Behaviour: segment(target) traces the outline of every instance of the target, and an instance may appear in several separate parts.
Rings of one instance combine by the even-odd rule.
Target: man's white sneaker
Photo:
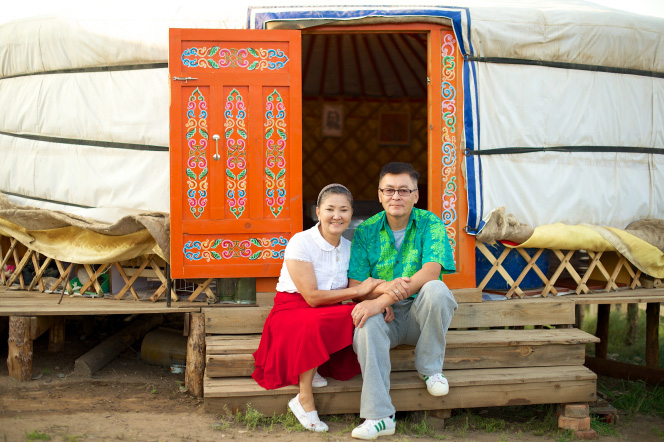
[[[317,370],[314,375],[312,383],[312,387],[317,388],[324,387],[328,385],[327,379],[318,374]]]
[[[354,438],[366,440],[373,440],[380,436],[393,435],[395,431],[396,422],[395,415],[376,420],[372,419],[367,419],[352,431],[352,437]]]
[[[288,403],[290,409],[298,420],[307,430],[317,432],[328,432],[328,426],[319,419],[316,409],[310,412],[305,411],[299,401],[299,394],[292,399]]]
[[[447,380],[442,373],[438,373],[430,376],[419,374],[421,379],[425,380],[426,385],[429,393],[434,396],[443,396],[448,394],[449,390],[449,385]]]

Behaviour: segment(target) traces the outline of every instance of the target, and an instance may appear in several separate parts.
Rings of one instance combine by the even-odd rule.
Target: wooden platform
[[[585,344],[599,341],[594,336],[570,327],[574,322],[574,301],[569,299],[550,298],[497,301],[480,303],[460,303],[448,334],[444,371],[450,383],[450,393],[443,397],[432,397],[414,370],[413,346],[400,346],[391,351],[392,370],[390,395],[397,410],[445,410],[455,408],[594,401],[596,393],[596,374],[584,367]],[[263,324],[271,306],[265,305],[256,308],[231,311],[203,309],[206,322],[206,373],[204,383],[205,410],[212,413],[223,413],[224,409],[243,410],[249,405],[266,414],[286,412],[287,401],[297,393],[297,386],[265,391],[249,377],[253,369],[253,352],[257,348]],[[329,386],[315,390],[317,406],[320,414],[359,412],[361,375],[349,381],[339,382],[329,378]],[[545,325],[558,327],[529,330],[513,330],[506,326]],[[502,327],[498,329],[467,329],[477,327]]]
[[[0,286],[0,316],[57,316],[90,315],[143,314],[200,312],[202,306],[207,304],[199,302],[188,302],[184,301],[174,302],[168,308],[165,300],[153,302],[148,299],[139,301],[131,300],[121,300],[98,298],[92,298],[77,296],[72,297],[65,295],[60,303],[60,295],[21,290],[13,290]]]

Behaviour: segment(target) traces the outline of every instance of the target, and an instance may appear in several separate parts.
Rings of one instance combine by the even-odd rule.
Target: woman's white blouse
[[[318,289],[323,290],[332,290],[346,288],[348,284],[348,274],[351,242],[341,236],[339,247],[335,247],[328,243],[322,236],[317,225],[312,228],[294,235],[287,245],[284,256],[284,260],[276,290],[282,292],[299,293],[288,272],[286,264],[287,260],[305,261],[313,263]]]

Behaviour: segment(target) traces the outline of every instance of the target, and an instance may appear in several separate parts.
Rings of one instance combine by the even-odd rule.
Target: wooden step
[[[535,330],[482,330],[468,331],[450,330],[447,335],[445,363],[445,370],[461,369],[540,366],[583,365],[585,356],[585,344],[599,342],[597,337],[577,329],[539,329]],[[258,347],[261,335],[247,335],[232,339],[228,336],[207,336],[206,341],[206,368],[208,377],[229,377],[250,376],[254,369],[253,353]],[[414,371],[414,346],[404,345],[391,350],[390,355],[393,371]]]
[[[575,319],[574,308],[575,302],[569,299],[554,297],[529,299],[515,299],[477,303],[460,303],[449,328],[497,327],[513,326],[574,324]],[[266,305],[257,307],[235,308],[204,308],[207,334],[257,334],[262,332],[263,325],[270,311],[271,306]]]
[[[482,293],[481,289],[473,288],[464,288],[462,289],[453,289],[452,292],[457,303],[477,303],[482,302]],[[276,292],[258,292],[256,295],[256,301],[258,305],[263,306],[273,305],[273,300]]]
[[[593,402],[596,398],[596,374],[582,366],[558,366],[550,367],[450,370],[445,373],[450,385],[450,393],[442,398],[429,395],[424,383],[415,372],[392,372],[390,396],[398,411],[446,409],[550,403]],[[246,409],[247,404],[267,415],[287,413],[287,401],[298,393],[298,387],[290,386],[275,390],[264,390],[250,377],[218,379],[206,376],[204,388],[205,411],[209,413],[223,413],[227,410],[236,411]],[[346,382],[330,379],[327,387],[315,389],[316,406],[320,414],[357,413],[359,409],[362,379],[360,375]]]

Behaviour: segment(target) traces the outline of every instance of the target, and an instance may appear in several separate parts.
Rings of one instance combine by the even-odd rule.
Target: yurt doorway
[[[303,103],[302,154],[304,217],[304,228],[315,221],[315,201],[319,190],[328,183],[340,182],[352,190],[355,200],[354,220],[346,236],[351,237],[355,226],[382,209],[377,200],[377,181],[381,167],[391,161],[410,162],[421,174],[419,208],[427,208],[428,180],[427,50],[428,36],[426,30],[410,29],[397,32],[378,32],[372,27],[341,30],[337,27],[302,33],[302,97]]]

